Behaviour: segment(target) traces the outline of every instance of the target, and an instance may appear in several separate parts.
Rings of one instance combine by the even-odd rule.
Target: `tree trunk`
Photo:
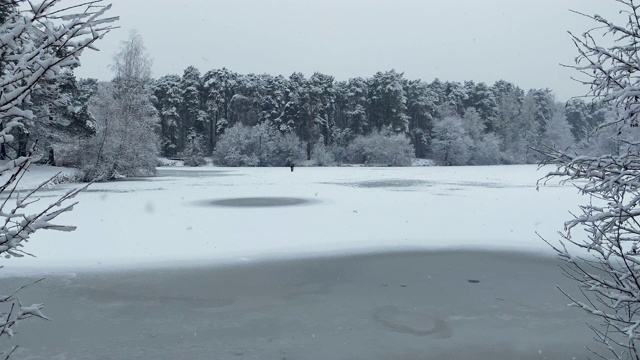
[[[17,157],[23,157],[28,155],[27,152],[28,142],[29,136],[29,132],[23,129],[20,129],[20,133],[18,136],[18,146]]]
[[[48,158],[47,163],[52,166],[56,166],[54,151],[54,149],[50,147],[48,150]]]

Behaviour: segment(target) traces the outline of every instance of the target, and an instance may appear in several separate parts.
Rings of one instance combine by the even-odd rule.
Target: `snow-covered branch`
[[[34,113],[23,109],[29,102],[31,94],[43,80],[53,79],[79,64],[79,57],[86,48],[95,49],[94,43],[115,27],[111,24],[118,18],[105,16],[111,5],[102,5],[102,0],[93,0],[79,5],[61,6],[62,0],[45,0],[41,1],[15,0],[9,7],[8,15],[0,27],[0,145],[13,141],[11,130],[22,125],[21,120],[34,118]],[[83,188],[71,190],[53,203],[34,210],[32,205],[38,201],[38,192],[47,182],[24,194],[17,192],[17,186],[31,164],[36,160],[36,141],[30,151],[24,155],[0,165],[0,217],[0,257],[9,258],[31,255],[22,248],[34,232],[45,229],[64,231],[72,231],[75,227],[56,224],[54,220],[60,215],[73,210],[76,203],[71,201]],[[20,288],[7,295],[0,296],[0,336],[13,336],[15,332],[13,327],[22,320],[34,317],[49,320],[42,312],[43,304],[24,305],[18,296]],[[15,347],[0,353],[7,358],[15,351]],[[19,12],[16,5],[26,5],[27,10]]]
[[[579,207],[581,212],[565,223],[565,231],[561,233],[561,246],[553,246],[561,259],[567,262],[566,272],[579,283],[585,301],[563,291],[571,301],[571,306],[575,306],[600,319],[606,331],[597,331],[596,338],[607,346],[619,359],[636,358],[635,344],[640,338],[640,252],[640,163],[640,155],[632,152],[622,155],[610,155],[599,157],[578,156],[553,149],[547,149],[540,151],[545,157],[540,166],[555,166],[555,170],[539,181],[546,182],[553,178],[561,178],[563,182],[571,182],[583,194],[589,196],[590,202]],[[571,245],[580,255],[572,254],[565,244]],[[584,232],[575,233],[576,228]]]
[[[579,54],[576,58],[576,64],[571,66],[582,73],[588,80],[580,82],[590,85],[589,95],[598,100],[611,104],[618,113],[617,124],[625,123],[634,127],[640,125],[640,79],[638,75],[640,68],[639,54],[640,32],[640,23],[638,19],[638,9],[637,0],[615,0],[625,8],[621,13],[627,15],[627,23],[623,25],[618,25],[599,15],[590,15],[580,14],[593,20],[598,26],[580,35],[570,34]],[[614,45],[607,47],[599,46],[597,40],[603,37],[611,39]]]
[[[580,308],[600,320],[600,326],[590,325],[596,338],[615,359],[640,359],[637,343],[640,339],[640,203],[640,156],[637,144],[631,141],[618,144],[617,154],[601,156],[580,156],[551,148],[538,150],[543,157],[541,166],[552,166],[556,168],[538,182],[544,183],[554,178],[561,178],[563,182],[570,182],[584,195],[588,196],[589,202],[580,206],[580,211],[566,222],[559,246],[550,245],[566,263],[565,274],[578,282],[582,296],[575,296],[561,288],[561,290],[571,301],[570,305]],[[597,101],[608,103],[617,114],[616,118],[599,128],[614,125],[619,135],[640,125],[640,59],[638,55],[640,40],[640,19],[637,0],[615,0],[624,9],[620,12],[628,17],[624,25],[618,25],[598,15],[579,14],[592,19],[598,26],[579,36],[570,34],[579,54],[573,67],[588,78],[584,83],[590,85],[589,95]],[[613,40],[613,45],[606,47],[598,45],[602,35]],[[620,151],[621,145],[626,145],[626,150]],[[603,358],[612,358],[601,354],[596,354]]]

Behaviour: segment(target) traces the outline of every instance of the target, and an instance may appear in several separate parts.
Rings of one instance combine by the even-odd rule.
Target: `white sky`
[[[491,84],[500,79],[511,81],[525,89],[549,87],[554,90],[559,101],[584,94],[588,89],[570,79],[576,71],[561,67],[559,63],[572,64],[577,53],[566,30],[580,33],[594,25],[591,21],[568,11],[573,9],[592,14],[616,16],[619,6],[611,0],[239,0],[112,0],[111,15],[119,15],[121,28],[110,33],[97,46],[103,51],[83,53],[82,66],[75,73],[80,77],[92,77],[107,81],[112,75],[108,67],[120,41],[126,38],[130,30],[135,29],[141,34],[154,61],[153,76],[158,77],[172,73],[181,75],[186,66],[193,65],[202,71],[225,67],[239,73],[263,73],[288,75],[298,70],[308,76],[317,71],[332,75],[341,80],[359,76],[368,77],[379,71],[394,69],[404,72],[408,79],[464,81],[469,80]]]

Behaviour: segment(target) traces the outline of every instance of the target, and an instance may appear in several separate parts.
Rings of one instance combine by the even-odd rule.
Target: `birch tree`
[[[89,142],[85,150],[88,155],[82,170],[85,181],[107,181],[120,176],[149,176],[154,175],[160,143],[156,130],[159,125],[157,110],[152,106],[151,60],[145,49],[141,36],[133,31],[127,40],[121,43],[120,51],[115,55],[112,67],[115,74],[114,80],[108,84],[101,84],[93,110],[96,116],[97,126],[96,136]]]

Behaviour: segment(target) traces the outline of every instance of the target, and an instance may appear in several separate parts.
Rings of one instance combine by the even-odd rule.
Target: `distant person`
[[[290,167],[292,173],[294,170],[295,165],[293,161],[289,159],[287,159],[287,163],[286,163],[288,167]]]

